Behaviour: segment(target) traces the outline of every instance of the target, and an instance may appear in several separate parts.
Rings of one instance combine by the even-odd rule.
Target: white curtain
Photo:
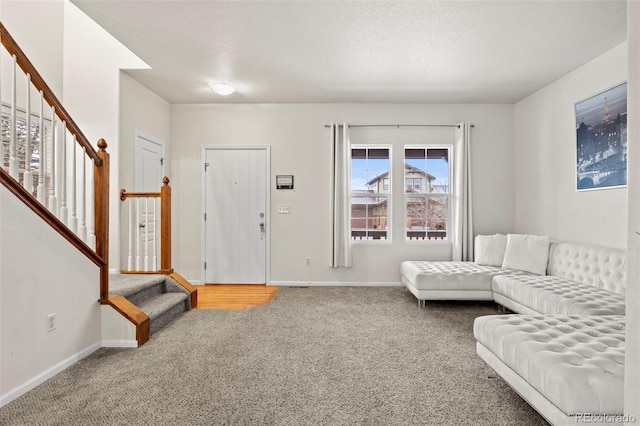
[[[471,125],[468,123],[459,123],[455,131],[454,154],[454,175],[453,192],[454,196],[452,218],[452,241],[453,245],[452,252],[452,260],[457,261],[473,261],[473,238],[472,191],[471,154],[470,133]]]
[[[348,132],[349,127],[346,123],[338,124],[333,123],[330,127],[332,153],[331,164],[331,212],[332,216],[331,225],[332,233],[331,240],[332,246],[330,267],[334,268],[343,267],[348,268],[352,267],[352,256],[350,231],[351,211],[350,193],[351,167],[351,151]]]

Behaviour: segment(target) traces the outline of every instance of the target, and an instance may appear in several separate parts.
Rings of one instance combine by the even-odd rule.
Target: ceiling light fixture
[[[211,85],[211,89],[215,92],[220,95],[226,96],[231,94],[235,92],[235,88],[229,84],[227,83],[221,82],[223,83],[216,83]]]

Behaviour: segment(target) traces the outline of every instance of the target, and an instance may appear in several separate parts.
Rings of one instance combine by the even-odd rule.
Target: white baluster
[[[16,63],[17,59],[15,55],[12,55],[12,71],[11,94],[11,103],[10,128],[10,139],[9,162],[9,173],[14,179],[19,180],[19,160],[17,154],[17,127],[16,84]]]
[[[149,260],[149,209],[148,202],[149,198],[145,196],[145,212],[144,217],[145,219],[143,223],[145,224],[144,231],[145,229],[144,250],[145,256],[144,259],[144,271],[150,271]]]
[[[87,196],[86,191],[86,166],[88,159],[87,155],[85,155],[86,151],[83,150],[81,155],[82,167],[82,176],[80,184],[81,188],[80,195],[80,206],[78,218],[79,220],[79,236],[83,241],[87,242],[86,215],[86,200]]]
[[[57,216],[58,212],[57,205],[56,181],[57,179],[57,169],[56,165],[57,157],[57,153],[58,137],[56,129],[57,125],[56,120],[55,107],[52,107],[51,126],[51,143],[52,147],[51,152],[51,173],[49,189],[49,210]]]
[[[65,225],[69,226],[68,218],[67,199],[67,122],[62,119],[62,125],[60,131],[62,134],[62,142],[60,145],[60,157],[62,161],[60,161],[60,180],[57,185],[60,189],[60,214],[58,217]]]
[[[136,228],[136,224],[134,219],[133,208],[133,201],[130,197],[128,200],[129,222],[129,228],[128,251],[128,263],[127,261],[128,270],[133,270],[134,264],[133,248],[134,246],[134,233]]]
[[[160,199],[154,197],[152,198],[153,202],[153,224],[154,228],[153,235],[153,241],[152,264],[152,270],[159,270],[157,263],[158,231],[158,219],[157,210],[156,206]]]
[[[140,230],[139,226],[140,220],[140,205],[139,198],[135,198],[136,202],[136,219],[135,223],[136,233],[136,247],[135,251],[136,257],[136,270],[140,270],[141,263],[140,248]]]
[[[39,120],[39,143],[38,147],[39,153],[39,176],[37,190],[37,199],[41,204],[45,205],[46,197],[45,191],[46,169],[46,153],[44,121],[44,96],[43,91],[40,91]]]
[[[25,171],[23,177],[23,187],[29,191],[29,193],[33,193],[33,176],[31,170],[32,144],[31,131],[31,77],[28,72],[26,75],[26,134],[25,161]]]
[[[87,172],[87,182],[89,182],[87,196],[87,211],[86,215],[87,219],[87,244],[94,250],[96,245],[95,230],[95,217],[94,212],[95,208],[94,203],[94,184],[93,186],[94,178],[94,166],[93,168],[94,161],[93,159],[89,159],[90,164],[89,169]]]
[[[78,233],[78,224],[76,202],[77,183],[76,181],[77,153],[76,148],[78,144],[77,144],[75,135],[73,135],[72,143],[73,145],[71,152],[72,156],[70,181],[71,181],[70,189],[71,191],[70,198],[71,214],[69,220],[69,227],[74,233]]]

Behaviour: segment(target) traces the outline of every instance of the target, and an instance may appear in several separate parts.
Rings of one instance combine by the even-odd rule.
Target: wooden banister
[[[51,163],[51,181],[48,208],[44,205],[46,198],[46,194],[38,192],[39,200],[19,183],[20,169],[13,176],[0,166],[0,179],[2,184],[53,228],[99,267],[100,295],[99,303],[106,305],[110,305],[136,325],[138,341],[140,345],[149,339],[149,318],[121,296],[115,296],[110,301],[109,288],[109,198],[110,158],[105,140],[101,138],[97,143],[98,151],[94,148],[2,23],[0,21],[0,36],[2,44],[14,59],[13,68],[18,65],[27,76],[27,86],[26,131],[30,131],[29,119],[32,112],[30,106],[30,84],[40,92],[40,153],[42,158],[47,151],[43,146],[43,105],[45,100],[52,109],[52,128],[56,122],[55,117],[65,124],[61,144],[61,154],[53,151]],[[64,168],[67,130],[94,164],[93,185],[95,249],[89,246],[94,245],[90,238],[86,242],[82,239],[87,237],[84,223],[86,218],[85,199],[81,205],[81,237],[75,233],[78,219],[75,213],[78,207],[75,197],[77,183],[75,179],[76,165],[75,148],[70,154],[73,161],[71,173],[71,228],[64,223],[67,216],[61,211],[67,209],[66,201],[66,189],[63,184],[60,213],[58,217],[57,191],[53,183],[57,180],[54,171],[57,156],[62,157],[62,181],[66,179]],[[16,142],[15,125],[16,98],[12,98],[12,143]],[[36,173],[43,179],[47,178],[46,163],[41,162]],[[87,162],[83,157],[81,193],[85,195],[85,175]],[[13,72],[13,89],[15,90],[16,78]],[[30,166],[22,174],[31,173]],[[55,139],[52,145],[52,151],[56,144]],[[30,160],[27,154],[25,164]],[[30,149],[30,143],[27,147],[28,154]],[[27,136],[27,144],[31,140]]]
[[[125,201],[128,198],[160,198],[162,193],[158,192],[128,192],[124,189],[120,189],[120,197],[121,201]]]
[[[109,245],[109,185],[110,163],[110,157],[108,152],[106,152],[107,144],[103,138],[98,141],[100,164],[94,163],[94,202],[96,249],[96,253],[104,260],[104,264],[100,268],[100,298],[101,302],[106,301],[109,297],[109,272],[108,267]]]
[[[45,99],[54,109],[57,116],[66,123],[66,128],[75,136],[77,141],[83,148],[88,156],[91,157],[96,165],[100,165],[102,160],[94,148],[55,95],[19,46],[2,23],[0,21],[0,37],[2,43],[10,55],[15,55],[18,66],[26,73],[30,75],[32,83],[37,90],[42,91]]]

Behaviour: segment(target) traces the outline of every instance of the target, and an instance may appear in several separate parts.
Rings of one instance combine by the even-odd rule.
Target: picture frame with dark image
[[[627,83],[625,82],[584,100],[575,103],[576,127],[576,189],[580,191],[623,187],[627,185]]]

